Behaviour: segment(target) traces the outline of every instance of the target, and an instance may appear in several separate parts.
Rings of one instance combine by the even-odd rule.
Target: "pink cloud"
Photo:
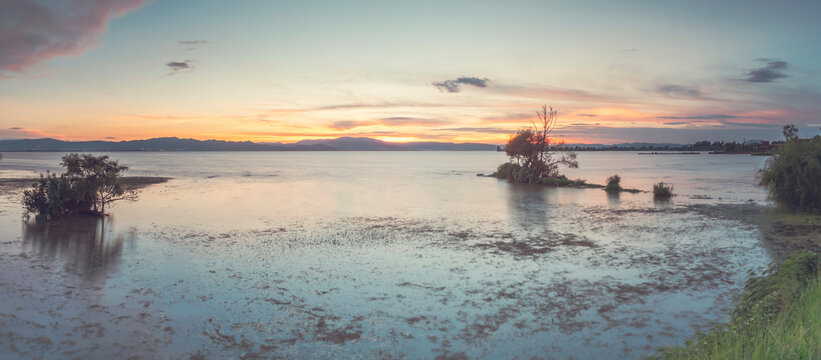
[[[75,56],[97,46],[100,37],[105,31],[109,22],[113,19],[138,8],[145,4],[145,0],[67,0],[55,2],[31,0],[13,1],[0,1],[0,72],[22,73],[42,62],[55,57],[71,55]]]
[[[65,139],[65,135],[54,134],[48,133],[44,131],[36,129],[32,129],[20,127],[13,127],[5,129],[0,129],[0,139],[23,139],[42,138],[46,138]]]

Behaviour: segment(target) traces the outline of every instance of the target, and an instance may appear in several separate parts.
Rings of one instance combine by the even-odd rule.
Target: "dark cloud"
[[[108,137],[104,137],[104,139],[110,140],[114,140],[117,138],[110,136],[106,136]]]
[[[713,115],[709,115],[687,116],[668,116],[656,117],[660,119],[683,120],[723,120],[745,118],[742,116],[729,115],[721,114],[717,114]]]
[[[701,91],[697,88],[678,85],[672,84],[661,84],[656,87],[655,91],[662,94],[673,97],[698,97],[702,96]]]
[[[579,127],[556,129],[556,136],[579,138],[585,138],[591,141],[608,143],[619,142],[631,142],[636,141],[645,142],[690,144],[694,142],[703,140],[718,141],[736,141],[753,138],[773,140],[783,138],[780,124],[766,124],[768,125],[755,128],[725,127],[721,126],[672,128],[666,127],[611,127],[601,126]]]
[[[12,127],[7,130],[21,130],[24,128],[20,127]]]
[[[484,88],[488,86],[489,78],[464,77],[460,77],[454,80],[448,80],[437,82],[431,84],[436,87],[441,91],[445,91],[451,93],[456,93],[461,91],[461,85],[469,85],[477,87]]]
[[[210,44],[210,41],[203,39],[199,40],[187,40],[179,41],[179,44],[186,45],[197,45]]]
[[[668,125],[685,125],[690,123],[684,122],[666,122],[663,124]]]
[[[515,130],[496,128],[471,127],[460,127],[458,128],[435,129],[437,131],[442,131],[465,132],[469,132],[490,133],[499,133],[508,134],[515,133]]]
[[[179,72],[192,71],[195,67],[192,60],[185,60],[180,62],[174,61],[169,62],[165,64],[169,69],[168,75],[172,75]]]
[[[46,1],[28,1],[0,0],[0,72],[23,73],[28,69],[54,57],[70,55],[79,55],[88,50],[97,46],[99,38],[105,31],[109,22],[113,19],[142,6],[146,2],[142,0],[111,0],[103,1],[81,0]]]
[[[344,120],[342,121],[336,121],[329,125],[329,127],[338,130],[345,130],[363,126],[373,125],[373,122],[359,121],[354,121]]]
[[[756,83],[769,83],[781,78],[785,78],[788,76],[782,72],[787,69],[788,65],[787,61],[778,61],[770,59],[755,59],[758,61],[768,63],[764,66],[753,70],[747,73],[746,77],[745,77],[740,80]]]

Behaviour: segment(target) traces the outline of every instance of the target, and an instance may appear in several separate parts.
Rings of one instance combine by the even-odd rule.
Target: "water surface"
[[[695,330],[723,320],[748,271],[769,262],[754,222],[738,216],[719,216],[737,206],[766,206],[766,192],[755,185],[755,172],[766,158],[741,155],[683,155],[643,156],[630,152],[580,152],[580,168],[566,173],[596,183],[617,172],[625,186],[649,190],[656,181],[672,182],[678,195],[670,202],[655,202],[649,193],[609,195],[600,190],[517,185],[475,174],[492,172],[506,157],[496,152],[212,152],[206,153],[112,153],[112,157],[132,166],[130,175],[171,176],[174,180],[144,189],[138,202],[115,204],[108,220],[71,218],[45,225],[21,222],[20,191],[3,191],[0,212],[0,330],[0,349],[20,358],[198,357],[211,358],[460,358],[635,358],[652,353],[654,347],[679,344]],[[60,153],[6,153],[0,163],[0,177],[30,176],[40,171],[58,170]]]

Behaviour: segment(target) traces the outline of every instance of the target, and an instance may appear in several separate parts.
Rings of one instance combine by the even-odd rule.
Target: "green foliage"
[[[537,173],[530,168],[514,163],[507,162],[500,165],[495,173],[491,174],[492,176],[509,180],[515,182],[533,184],[539,183],[540,179]]]
[[[664,183],[664,182],[660,182],[653,185],[653,193],[655,198],[665,199],[669,198],[673,196],[673,186]]]
[[[765,168],[759,172],[759,178],[760,184],[768,188],[770,197],[779,205],[791,211],[814,213],[821,213],[821,136],[816,136],[809,141],[794,140],[787,141],[767,162]]]
[[[603,185],[589,184],[583,179],[578,179],[572,180],[563,175],[552,177],[540,177],[530,169],[524,166],[514,163],[502,163],[491,176],[503,179],[507,179],[514,182],[532,184],[540,184],[553,186],[568,187],[599,188],[603,188]]]
[[[718,326],[704,333],[699,333],[683,347],[660,349],[659,355],[651,358],[666,359],[821,359],[821,280],[819,266],[819,255],[806,250],[791,254],[783,263],[773,265],[760,276],[753,276],[746,283],[744,292],[738,301],[728,324]]]
[[[608,177],[606,182],[605,191],[610,192],[618,192],[622,190],[622,188],[620,185],[620,181],[621,179],[619,175],[615,174],[615,175]]]
[[[72,188],[71,182],[67,177],[54,174],[48,174],[44,177],[41,173],[40,179],[32,185],[31,189],[24,190],[23,199],[23,204],[27,212],[34,212],[40,217],[48,219],[56,218],[70,214],[78,202],[78,198]]]
[[[734,318],[746,321],[758,318],[768,319],[780,313],[801,294],[802,290],[814,279],[819,275],[819,255],[809,251],[799,251],[792,254],[782,263],[772,265],[760,276],[751,277],[745,285],[745,291],[732,314]]]
[[[136,196],[136,191],[126,191],[120,181],[122,172],[128,170],[126,166],[119,165],[117,161],[110,160],[107,155],[97,157],[90,154],[70,154],[63,157],[61,165],[67,169],[65,173],[59,175],[53,174],[41,175],[40,179],[33,184],[31,188],[24,191],[23,202],[27,215],[34,212],[38,218],[52,219],[72,214],[87,213],[104,214],[106,205],[114,201],[124,199],[133,200]]]

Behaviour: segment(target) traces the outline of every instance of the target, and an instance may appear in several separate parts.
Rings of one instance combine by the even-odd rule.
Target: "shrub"
[[[663,181],[653,185],[653,193],[655,198],[667,199],[673,196],[673,186],[666,184]]]
[[[77,197],[71,183],[67,177],[48,174],[45,176],[41,175],[39,180],[33,184],[31,189],[24,190],[23,197],[23,204],[27,213],[36,213],[39,218],[51,219],[67,215],[72,212],[77,202]]]
[[[82,213],[105,214],[105,206],[114,201],[126,199],[135,200],[137,191],[124,189],[120,182],[120,174],[128,167],[119,165],[117,161],[109,160],[107,155],[96,157],[89,154],[70,154],[63,157],[61,165],[67,168],[66,172],[60,175],[52,174],[41,175],[40,179],[32,185],[30,189],[24,190],[22,201],[26,211],[26,216],[34,212],[38,218],[52,219],[67,215]]]
[[[619,175],[616,174],[607,178],[607,182],[605,187],[605,191],[610,192],[618,192],[622,190],[622,188],[620,185],[620,181],[621,179]]]
[[[537,173],[530,168],[514,163],[509,162],[501,164],[491,176],[508,180],[519,183],[525,183],[532,184],[539,183],[540,179]]]
[[[769,191],[769,196],[779,205],[791,211],[817,213],[821,213],[821,136],[815,136],[811,141],[789,140],[767,161],[765,167],[759,173],[759,184],[767,187]]]
[[[498,166],[497,171],[490,175],[499,178],[511,180],[513,179],[513,175],[521,166],[514,163],[508,162],[502,164]]]

